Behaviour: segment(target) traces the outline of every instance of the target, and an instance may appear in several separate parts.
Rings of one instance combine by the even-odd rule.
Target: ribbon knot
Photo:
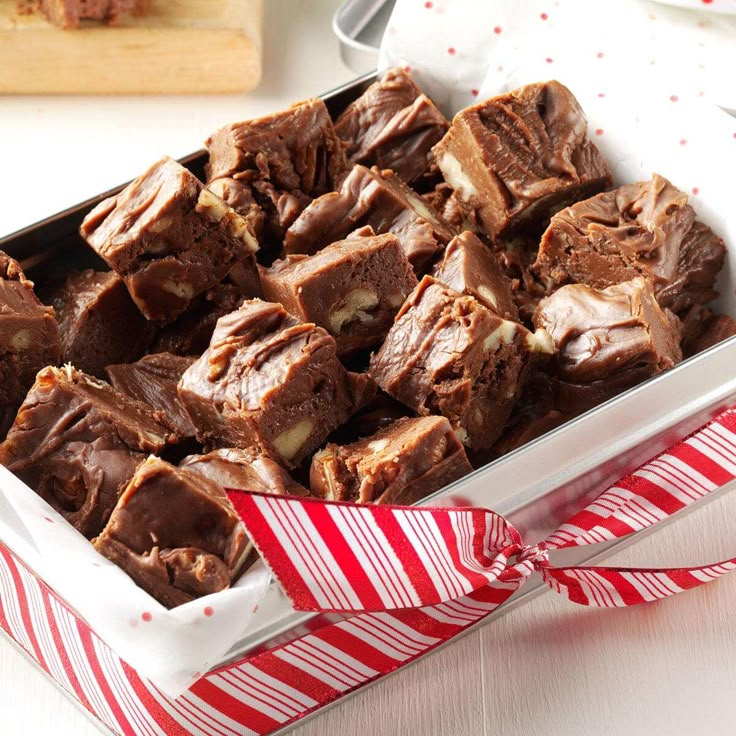
[[[549,565],[549,552],[544,541],[534,545],[528,545],[521,542],[517,542],[506,547],[497,553],[492,547],[489,551],[489,555],[494,561],[489,567],[489,572],[497,569],[499,561],[503,566],[498,575],[498,580],[504,582],[520,581],[528,577],[534,572]]]
[[[549,564],[549,551],[544,541],[537,544],[525,546],[518,556],[518,562],[529,562],[533,565],[535,569]]]

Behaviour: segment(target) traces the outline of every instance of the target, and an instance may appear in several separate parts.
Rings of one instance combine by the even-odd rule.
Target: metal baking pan
[[[437,505],[471,505],[489,507],[509,517],[530,543],[538,541],[610,484],[698,427],[736,400],[736,336],[625,393],[477,471],[428,498],[425,502]],[[80,237],[77,230],[85,214],[104,198],[118,191],[122,186],[0,240],[0,249],[19,259],[31,278],[41,287],[64,276],[69,269],[85,266],[105,267]],[[277,586],[273,584],[252,622],[248,635],[236,643],[216,667],[243,655],[284,642],[335,618],[294,612]],[[375,77],[371,73],[322,96],[333,116],[361,94]],[[636,538],[635,534],[623,541],[564,552],[564,562],[570,565],[593,561]],[[541,582],[533,580],[493,616],[500,615],[543,590]],[[199,150],[181,161],[201,178],[207,153]],[[726,275],[736,279],[736,253]]]

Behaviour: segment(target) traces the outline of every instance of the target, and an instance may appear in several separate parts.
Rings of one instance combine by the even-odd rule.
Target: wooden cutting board
[[[257,85],[261,75],[261,55],[263,0],[149,0],[144,16],[124,18],[116,27],[84,22],[79,29],[63,30],[52,25],[40,14],[23,14],[23,4],[13,0],[0,0],[0,93],[39,94],[184,94],[227,93],[248,91]]]

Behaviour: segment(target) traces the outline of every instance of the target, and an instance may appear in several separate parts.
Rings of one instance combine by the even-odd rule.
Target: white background
[[[733,734],[736,726],[736,576],[656,605],[615,612],[581,609],[548,593],[295,730],[298,736],[345,736],[349,734],[480,736],[544,734],[548,736],[687,734]],[[166,98],[0,98],[0,234],[8,233],[130,178],[165,153],[178,157],[199,148],[204,138],[221,124],[278,109],[297,99],[330,89],[354,76],[341,62],[329,24],[337,1],[266,0],[265,69],[262,85],[249,96]],[[0,643],[0,733],[4,736],[91,736],[98,731],[35,669],[3,639]],[[614,558],[618,564],[664,566],[710,562],[736,554],[736,494],[731,494],[681,519]]]

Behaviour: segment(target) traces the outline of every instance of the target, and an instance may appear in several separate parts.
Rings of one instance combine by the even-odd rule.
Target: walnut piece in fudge
[[[455,234],[436,212],[392,172],[356,165],[344,180],[339,191],[326,194],[313,201],[287,231],[283,246],[287,253],[314,253],[326,246],[344,238],[355,229],[370,225],[376,234],[392,233],[397,236],[411,264],[418,272],[422,271]]]
[[[164,158],[118,194],[100,203],[83,221],[80,232],[89,244],[124,281],[135,303],[148,320],[171,322],[186,310],[194,298],[222,280],[237,263],[247,262],[252,270],[256,268],[253,254],[259,247],[246,222],[219,198],[201,184],[189,171],[172,159]]]
[[[191,455],[183,459],[179,466],[214,481],[223,489],[229,488],[282,495],[306,496],[310,494],[303,486],[295,481],[278,463],[254,449],[222,448],[203,455]]]
[[[609,168],[596,147],[587,137],[587,122],[579,103],[568,89],[557,81],[529,85],[464,109],[455,116],[449,131],[433,150],[439,167],[445,179],[463,200],[475,210],[485,234],[493,241],[524,226],[542,221],[560,207],[603,190],[612,183]]]
[[[140,10],[143,5],[143,0],[37,0],[37,4],[42,13],[54,24],[66,29],[77,28],[82,20],[102,21],[111,24],[116,24],[122,15]]]
[[[559,383],[557,387],[558,409],[578,413],[654,375],[669,369],[681,361],[680,337],[681,323],[669,310],[662,310],[655,298],[651,284],[641,276],[632,280],[598,291],[582,284],[564,286],[540,302],[534,317],[534,325],[546,330],[552,337],[557,349],[556,366]]]
[[[0,407],[17,406],[24,398],[39,370],[50,364],[57,364],[60,360],[61,349],[59,331],[53,309],[42,304],[33,292],[33,283],[26,278],[18,262],[0,250]]]
[[[197,429],[197,437],[204,445],[226,447],[256,447],[288,468],[294,467],[324,442],[328,434],[348,418],[355,409],[355,393],[367,379],[347,372],[338,359],[335,341],[325,330],[310,323],[302,323],[286,312],[282,305],[255,300],[246,302],[238,310],[219,319],[208,350],[184,374],[179,385],[179,393]]]
[[[72,363],[79,370],[103,378],[105,366],[114,363],[132,362],[138,359],[152,342],[154,335],[154,326],[143,317],[132,300],[121,278],[115,272],[100,272],[87,270],[70,274],[62,288],[54,295],[53,302],[59,324],[62,346],[62,362]]]
[[[431,148],[442,138],[449,126],[448,122],[430,99],[422,93],[407,73],[401,67],[385,71],[380,79],[371,85],[363,95],[349,105],[335,122],[336,133],[347,145],[347,156],[351,162],[393,170],[402,180],[411,185],[426,176],[433,161]]]
[[[91,537],[99,533],[117,500],[119,493],[148,453],[159,453],[173,438],[171,431],[149,407],[113,389],[110,385],[67,366],[62,369],[49,367],[41,371],[22,405],[5,441],[0,447],[0,462],[58,511],[85,536]]]
[[[281,303],[289,313],[307,322],[313,322],[325,328],[335,338],[340,356],[379,345],[387,333],[399,308],[417,284],[417,280],[397,238],[390,233],[378,236],[356,237],[334,243],[310,256],[295,254],[273,264],[272,268],[261,270],[261,276],[265,297],[271,301]]]
[[[556,214],[543,236],[534,269],[540,278],[552,288],[570,282],[582,283],[601,289],[642,275],[650,281],[661,305],[680,313],[695,303],[706,303],[716,296],[714,284],[725,258],[725,247],[707,226],[695,221],[695,212],[688,203],[688,196],[656,173],[651,180],[627,185],[577,203]]]
[[[476,235],[469,231],[465,231],[454,238],[446,248],[442,260],[435,266],[432,276],[456,292],[472,296],[482,304],[506,319],[518,321],[519,313],[512,296],[511,282],[503,273],[493,253]]]
[[[334,190],[348,167],[343,146],[335,131],[328,111],[323,101],[315,98],[299,102],[283,111],[260,118],[231,124],[214,133],[205,143],[209,153],[209,161],[206,171],[209,185],[240,213],[248,218],[258,236],[263,232],[266,240],[280,243],[284,232],[313,198]]]
[[[533,352],[551,353],[551,339],[546,333],[532,334],[518,323],[503,319],[470,296],[459,294],[426,275],[403,305],[382,347],[371,359],[369,373],[383,390],[421,415],[438,414],[447,417],[461,441],[472,450],[489,449],[501,433],[519,393]]]
[[[457,438],[448,420],[443,417],[427,417],[399,419],[374,435],[344,446],[330,444],[313,456],[310,473],[310,486],[314,494],[328,500],[386,504],[412,504],[472,471],[463,446]]]
[[[138,585],[164,605],[170,608],[203,596],[229,588],[248,563],[253,561],[252,548],[241,520],[224,492],[217,483],[193,472],[175,467],[157,458],[150,458],[141,464],[120,497],[105,528],[94,542],[95,548],[127,573]]]
[[[167,353],[159,353],[145,356],[137,363],[112,365],[106,367],[105,372],[113,388],[131,397],[142,401],[156,411],[161,412],[162,420],[173,429],[180,440],[194,437],[196,432],[193,424],[179,397],[177,388],[183,374],[194,362],[196,358],[180,356]]]

